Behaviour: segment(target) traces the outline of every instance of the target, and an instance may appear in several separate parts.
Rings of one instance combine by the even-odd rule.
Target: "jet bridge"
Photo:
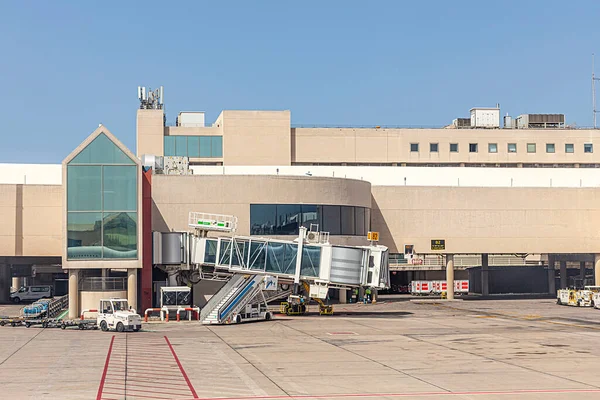
[[[331,314],[334,310],[319,299],[326,299],[329,288],[370,287],[376,289],[389,288],[389,270],[388,247],[374,244],[367,246],[344,246],[330,244],[328,232],[319,232],[317,225],[311,225],[310,230],[301,226],[299,236],[294,240],[285,240],[261,237],[235,235],[238,219],[232,216],[191,212],[187,223],[192,230],[188,235],[183,233],[172,252],[180,254],[179,262],[168,266],[171,272],[175,271],[196,274],[202,279],[227,280],[227,284],[207,303],[202,312],[202,322],[214,324],[240,322],[248,315],[260,315],[266,318],[270,315],[266,308],[266,297],[263,292],[262,283],[269,276],[275,277],[280,284],[290,284],[291,289],[285,289],[272,295],[278,297],[282,293],[289,294],[288,301],[302,301],[301,289],[306,290],[306,297],[316,300],[323,314]],[[210,232],[224,236],[216,237],[207,237]],[[155,265],[162,265],[159,258],[155,258]]]
[[[266,238],[238,236],[212,238],[197,236],[190,237],[190,262],[199,266],[209,266],[217,270],[225,270],[232,273],[261,274],[276,276],[281,281],[299,282],[306,281],[311,284],[311,292],[318,286],[323,286],[341,288],[363,286],[368,286],[377,289],[389,288],[388,248],[380,245],[354,247],[333,245],[328,242],[309,241],[305,238],[311,233],[301,229],[300,238],[294,241]]]

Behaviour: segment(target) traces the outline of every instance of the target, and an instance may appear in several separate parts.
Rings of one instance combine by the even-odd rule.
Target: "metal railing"
[[[442,255],[416,255],[412,261],[403,258],[402,254],[390,254],[389,262],[391,268],[398,267],[414,266],[415,270],[421,267],[445,267],[445,262]],[[524,257],[516,255],[489,255],[488,266],[520,266],[531,265],[541,262],[540,256],[532,256]],[[481,255],[454,255],[454,265],[456,268],[465,267],[476,267],[482,265]]]
[[[79,283],[79,290],[86,291],[122,291],[127,290],[127,277],[86,277],[81,279]]]

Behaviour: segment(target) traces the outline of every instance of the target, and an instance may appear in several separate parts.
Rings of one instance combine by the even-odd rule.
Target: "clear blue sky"
[[[0,1],[0,101],[1,131],[0,162],[29,162],[58,163],[102,122],[131,149],[135,150],[135,117],[138,104],[136,86],[165,86],[167,121],[174,121],[178,111],[206,110],[208,121],[213,121],[222,109],[291,109],[293,124],[362,125],[443,125],[458,117],[467,117],[470,107],[501,105],[502,113],[566,113],[568,123],[591,126],[591,52],[600,53],[600,1],[396,1],[264,1],[165,2],[161,1],[48,2]]]

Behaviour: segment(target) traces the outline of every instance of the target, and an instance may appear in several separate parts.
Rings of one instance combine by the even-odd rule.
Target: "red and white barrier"
[[[411,281],[411,295],[417,295],[440,294],[448,291],[447,281]],[[460,294],[469,294],[469,280],[454,280],[454,292]]]
[[[185,308],[179,307],[176,314],[177,315],[176,319],[179,323],[180,319],[180,311],[195,311],[197,316],[197,320],[199,320],[200,312],[200,308],[198,307]],[[188,316],[188,320],[191,321],[191,313],[189,313]]]
[[[149,308],[145,310],[144,317],[144,321],[147,322],[148,322],[149,313],[156,311],[160,312],[160,315],[161,321],[164,320],[163,313],[163,309],[159,308]]]
[[[467,280],[460,280],[453,282],[455,283],[455,287],[454,289],[455,293],[469,293],[469,281]]]
[[[418,295],[428,294],[432,293],[433,289],[432,281],[412,281],[411,284],[411,294],[420,294]]]
[[[80,315],[80,319],[83,320],[84,320],[84,314],[94,312],[96,312],[97,314],[98,310],[96,309],[83,309]]]
[[[164,312],[165,316],[164,320],[165,322],[169,322],[169,309],[165,306],[163,306],[161,310],[161,317],[163,312]]]

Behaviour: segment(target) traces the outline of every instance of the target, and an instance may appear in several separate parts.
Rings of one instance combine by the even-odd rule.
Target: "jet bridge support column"
[[[595,286],[600,286],[600,254],[595,254],[594,257],[594,270]]]
[[[566,289],[568,286],[567,264],[565,260],[561,260],[560,263],[560,289]]]
[[[446,270],[447,292],[447,300],[454,300],[454,265],[453,254],[446,254]]]
[[[555,258],[554,254],[548,254],[548,284],[549,294],[554,295],[556,295],[555,282]]]
[[[298,244],[297,249],[296,266],[294,278],[294,291],[293,289],[294,294],[298,294],[299,292],[300,276],[302,261],[303,244],[306,231],[306,227],[300,227],[299,232]]]

